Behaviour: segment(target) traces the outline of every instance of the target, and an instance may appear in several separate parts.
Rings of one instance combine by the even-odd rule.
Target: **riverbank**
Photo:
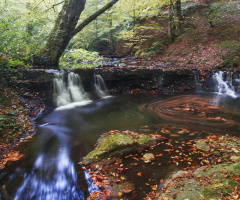
[[[1,123],[0,128],[0,169],[4,168],[8,161],[15,161],[21,158],[22,156],[17,147],[19,143],[27,140],[32,137],[35,132],[35,124],[34,120],[39,117],[43,113],[46,108],[45,104],[43,102],[40,98],[37,93],[33,93],[25,92],[23,93],[10,88],[0,86],[0,119]]]

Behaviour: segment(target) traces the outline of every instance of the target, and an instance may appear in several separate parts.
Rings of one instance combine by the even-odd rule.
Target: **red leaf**
[[[175,199],[178,193],[175,193],[172,197]]]
[[[233,174],[233,178],[236,182],[237,181],[239,180],[238,176],[234,175]]]

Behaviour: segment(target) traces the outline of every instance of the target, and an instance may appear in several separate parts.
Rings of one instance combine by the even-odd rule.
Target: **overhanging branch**
[[[79,32],[86,26],[91,22],[94,20],[103,13],[110,8],[116,3],[119,1],[117,0],[112,0],[99,10],[95,12],[95,13],[91,15],[87,18],[79,25],[76,27],[72,33],[72,36],[76,35]]]
[[[55,4],[51,6],[51,7],[44,11],[45,12],[46,12],[51,9],[52,9],[56,8],[54,7],[61,4],[65,2],[63,1],[60,2]]]

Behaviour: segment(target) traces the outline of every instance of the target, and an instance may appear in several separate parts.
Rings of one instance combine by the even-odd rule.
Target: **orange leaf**
[[[237,181],[239,180],[238,176],[234,175],[233,174],[233,178],[236,182]]]
[[[168,194],[172,192],[168,190],[167,190],[163,193]]]
[[[137,176],[141,177],[142,176],[140,171],[139,173],[138,171]]]

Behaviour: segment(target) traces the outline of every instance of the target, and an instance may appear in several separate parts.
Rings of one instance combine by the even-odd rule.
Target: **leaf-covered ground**
[[[23,99],[17,92],[12,89],[0,87],[0,131],[0,169],[3,169],[8,161],[14,161],[20,159],[22,156],[17,149],[17,144],[32,137],[32,135],[35,129],[33,119],[42,112],[45,107],[43,103],[36,94],[31,94],[31,98]]]
[[[239,1],[234,1],[223,3],[216,3],[216,1],[191,1],[182,3],[182,8],[183,20],[181,29],[176,32],[174,41],[170,43],[167,35],[168,29],[167,15],[161,15],[148,19],[142,20],[138,28],[135,29],[135,34],[134,38],[137,42],[131,44],[122,42],[116,46],[116,53],[125,55],[124,53],[129,52],[130,55],[145,59],[157,61],[169,66],[181,67],[192,66],[201,68],[202,67],[239,67],[240,60],[239,49],[240,41],[239,37],[240,33],[240,22]],[[168,13],[167,7],[163,12]],[[156,26],[157,23],[158,29]]]

